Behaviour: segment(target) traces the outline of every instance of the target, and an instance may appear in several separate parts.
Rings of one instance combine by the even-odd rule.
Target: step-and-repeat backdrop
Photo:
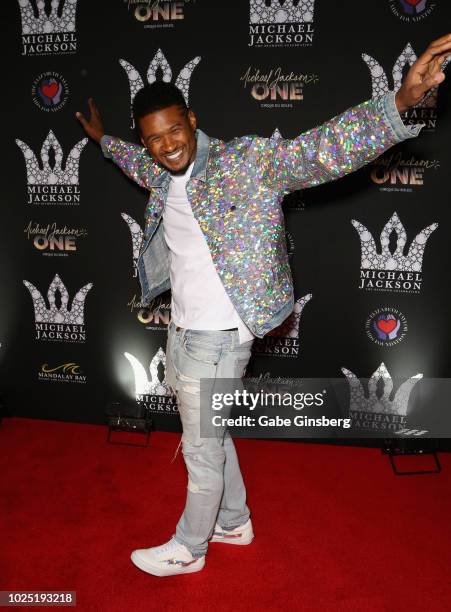
[[[225,139],[249,133],[275,138],[291,138],[362,101],[399,87],[404,74],[430,41],[444,34],[451,20],[451,5],[443,0],[394,0],[331,2],[323,0],[238,0],[234,2],[133,0],[10,0],[4,8],[4,112],[2,116],[3,168],[0,280],[0,331],[1,393],[13,415],[95,423],[104,422],[105,407],[111,402],[144,401],[159,430],[179,430],[178,408],[165,382],[166,337],[170,311],[170,293],[159,297],[147,308],[141,304],[136,271],[147,193],[128,180],[85,136],[74,112],[87,112],[87,98],[92,96],[100,109],[107,133],[136,141],[130,111],[132,97],[144,83],[161,79],[179,84],[204,133]],[[287,245],[295,284],[295,311],[282,326],[255,343],[247,375],[273,381],[304,377],[372,378],[374,394],[393,381],[412,379],[409,388],[413,393],[423,379],[447,377],[450,363],[449,282],[451,212],[450,88],[446,82],[426,103],[410,110],[405,121],[425,124],[420,136],[396,146],[367,167],[334,183],[288,195],[285,201]],[[385,403],[395,402],[399,424],[408,410],[409,394],[394,399],[386,394]],[[430,410],[438,404],[430,398]]]

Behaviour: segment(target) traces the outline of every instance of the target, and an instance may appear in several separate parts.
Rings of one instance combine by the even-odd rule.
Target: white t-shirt
[[[208,246],[198,223],[194,217],[186,192],[186,184],[191,174],[194,164],[191,164],[184,175],[172,175],[167,199],[163,215],[163,227],[165,239],[170,252],[170,276],[172,296],[171,310],[173,323],[183,328],[202,330],[219,330],[238,327],[240,343],[252,340],[254,336],[241,319],[226,292],[214,266]]]

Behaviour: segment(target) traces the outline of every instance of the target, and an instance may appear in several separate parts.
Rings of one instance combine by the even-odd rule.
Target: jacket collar
[[[210,143],[211,139],[203,132],[198,128],[195,133],[197,141],[197,150],[191,177],[206,182],[206,171],[208,160]],[[170,173],[166,170],[154,178],[150,186],[153,187],[169,187]]]

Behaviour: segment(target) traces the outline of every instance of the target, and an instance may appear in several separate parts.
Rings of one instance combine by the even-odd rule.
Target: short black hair
[[[147,84],[137,92],[133,101],[132,109],[135,125],[138,125],[137,120],[150,113],[167,108],[174,105],[179,106],[186,111],[187,107],[185,99],[180,89],[171,83],[160,81],[156,81],[151,84]]]

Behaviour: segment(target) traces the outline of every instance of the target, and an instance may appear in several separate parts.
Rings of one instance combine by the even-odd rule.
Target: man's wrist
[[[400,94],[400,89],[395,95],[395,102],[397,109],[400,114],[403,113],[408,110],[409,106],[408,106],[403,102],[402,98],[402,94]]]

